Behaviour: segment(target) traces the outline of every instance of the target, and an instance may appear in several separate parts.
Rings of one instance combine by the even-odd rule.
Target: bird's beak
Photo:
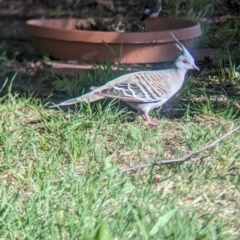
[[[194,64],[192,67],[193,69],[199,71],[199,68]]]

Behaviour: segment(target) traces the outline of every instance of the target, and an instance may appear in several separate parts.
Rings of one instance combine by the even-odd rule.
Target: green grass
[[[119,174],[120,170],[141,164],[153,162],[157,159],[170,159],[177,158],[211,143],[240,124],[240,89],[238,45],[239,41],[239,24],[233,20],[218,27],[203,23],[204,38],[200,39],[200,44],[205,47],[215,47],[221,49],[222,55],[208,66],[204,65],[200,74],[193,76],[189,74],[184,87],[169,106],[151,112],[152,117],[162,120],[157,128],[145,124],[135,111],[118,101],[102,101],[92,104],[83,104],[67,109],[49,109],[51,102],[61,101],[52,98],[60,95],[64,100],[88,91],[90,86],[98,86],[126,72],[126,67],[119,65],[118,71],[112,71],[112,64],[95,65],[93,71],[84,73],[72,80],[54,75],[41,76],[37,79],[26,79],[21,76],[11,79],[1,79],[0,94],[0,239],[70,239],[93,240],[124,239],[164,239],[220,240],[240,238],[240,163],[239,132],[235,133],[212,149],[204,152],[181,164],[163,165],[134,172]],[[212,2],[213,6],[220,1],[195,1],[189,0],[187,4],[180,7],[176,1],[169,0],[164,2],[165,6],[170,7],[176,16],[187,16],[193,20],[208,16],[208,4]],[[4,44],[1,44],[0,67],[4,72],[16,60],[8,58]],[[207,76],[204,71],[213,68],[217,71]],[[37,97],[38,92],[44,93],[45,99],[40,101]],[[60,14],[60,8],[55,10]]]
[[[164,1],[163,2],[163,7],[169,9],[173,9],[173,16],[176,17],[182,17],[198,21],[202,18],[211,16],[213,12],[215,7],[222,1],[220,0],[211,0],[213,1],[205,0],[189,0],[184,2],[182,1],[166,0]]]
[[[237,117],[238,112],[231,104],[225,110],[217,111],[219,103],[213,104],[208,101],[204,103],[193,102],[195,91],[189,92],[193,84],[191,80],[179,97],[192,99],[190,103],[179,103],[176,110],[184,113],[180,119],[163,118],[161,124],[156,128],[148,126],[134,113],[115,102],[97,103],[93,105],[81,105],[72,111],[50,110],[34,98],[17,96],[10,92],[0,101],[0,116],[1,126],[0,136],[1,162],[0,177],[1,182],[0,191],[1,211],[0,239],[239,239],[240,190],[239,185],[240,178],[239,171],[240,166],[239,133],[233,135],[215,148],[201,154],[192,160],[197,160],[169,166],[163,166],[120,175],[118,171],[127,167],[154,161],[157,154],[160,158],[176,158],[210,143],[240,123]],[[152,117],[159,117],[156,111]],[[136,119],[128,122],[129,117]]]

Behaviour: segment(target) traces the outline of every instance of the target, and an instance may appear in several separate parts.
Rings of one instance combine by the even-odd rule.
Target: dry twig
[[[144,165],[138,165],[133,167],[120,170],[119,173],[125,173],[127,172],[139,170],[145,168],[153,167],[157,165],[165,164],[169,164],[178,163],[186,161],[195,155],[196,155],[206,150],[208,150],[214,147],[220,142],[234,133],[240,129],[240,126],[239,126],[234,129],[221,137],[212,143],[204,147],[185,155],[182,157],[175,159],[166,159],[158,161],[158,157],[155,158],[156,161],[152,163],[142,164]]]

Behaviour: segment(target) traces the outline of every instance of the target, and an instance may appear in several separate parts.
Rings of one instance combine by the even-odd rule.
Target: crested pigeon
[[[143,21],[147,18],[156,18],[159,14],[162,8],[161,0],[147,0],[147,1],[144,8],[142,16],[141,21]]]
[[[123,101],[138,111],[141,115],[144,121],[151,125],[157,125],[158,123],[152,120],[149,115],[150,111],[161,106],[180,90],[184,82],[186,72],[191,69],[200,70],[195,64],[193,57],[183,45],[172,34],[176,41],[177,41],[176,46],[181,52],[175,61],[172,68],[164,70],[142,71],[126,74],[119,77],[108,82],[102,86],[89,88],[93,91],[81,96],[68,100],[56,105],[52,106],[53,107],[65,106],[75,104],[81,102],[92,102],[107,98],[118,99]]]

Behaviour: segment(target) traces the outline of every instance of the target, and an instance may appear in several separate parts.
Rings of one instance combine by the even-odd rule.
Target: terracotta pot
[[[32,38],[37,54],[42,55],[47,54],[57,59],[70,60],[78,60],[86,62],[94,62],[105,61],[127,63],[151,63],[173,61],[179,52],[175,46],[175,41],[171,35],[171,31],[188,49],[191,49],[195,38],[201,36],[201,31],[200,24],[194,21],[181,19],[158,18],[156,19],[147,19],[145,23],[149,32],[133,33],[103,32],[99,31],[88,31],[75,29],[76,24],[79,19],[59,19],[37,20],[29,20],[26,24],[26,31]]]

